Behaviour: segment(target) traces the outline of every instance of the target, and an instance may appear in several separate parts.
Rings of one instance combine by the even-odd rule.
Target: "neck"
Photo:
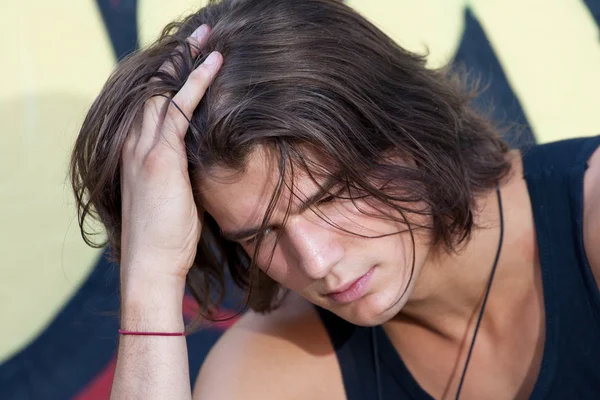
[[[467,244],[456,253],[439,252],[431,254],[426,261],[417,280],[413,294],[395,320],[419,325],[452,340],[460,341],[463,337],[466,328],[479,312],[491,275],[493,266],[500,242],[500,212],[495,189],[478,200],[475,227]],[[520,163],[515,161],[513,177],[500,188],[503,199],[504,233],[502,246],[485,311],[488,329],[501,329],[507,312],[511,310],[510,304],[515,304],[528,293],[534,278],[534,268],[536,261],[534,226],[531,215],[527,190],[521,176]]]

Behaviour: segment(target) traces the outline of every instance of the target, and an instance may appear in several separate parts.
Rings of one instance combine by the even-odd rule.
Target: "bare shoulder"
[[[194,400],[239,398],[264,400],[275,399],[344,399],[345,395],[340,371],[336,356],[328,336],[313,305],[295,295],[290,294],[282,306],[274,312],[264,315],[251,312],[246,314],[233,326],[227,330],[210,352],[200,371],[194,391]]]
[[[588,161],[588,168],[585,175],[584,182],[584,229],[584,242],[586,254],[597,283],[600,288],[600,146]]]

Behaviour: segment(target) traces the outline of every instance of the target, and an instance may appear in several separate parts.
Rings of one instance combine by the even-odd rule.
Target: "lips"
[[[353,281],[339,287],[338,289],[330,291],[325,295],[329,295],[341,293],[347,290],[359,280],[363,277],[362,276]]]
[[[344,304],[356,300],[361,297],[366,293],[369,284],[375,267],[372,267],[368,272],[354,281],[341,286],[335,290],[330,292],[325,295],[335,302]]]

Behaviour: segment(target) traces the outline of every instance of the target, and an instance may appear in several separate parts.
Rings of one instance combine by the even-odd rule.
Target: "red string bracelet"
[[[186,336],[186,332],[159,332],[129,331],[120,329],[119,328],[118,333],[124,335],[148,336]]]

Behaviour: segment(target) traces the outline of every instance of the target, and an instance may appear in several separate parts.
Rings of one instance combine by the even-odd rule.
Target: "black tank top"
[[[600,136],[588,138],[572,139],[528,148],[523,155],[524,174],[530,195],[537,237],[545,306],[546,324],[545,346],[541,366],[531,399],[600,399],[600,294],[584,252],[583,233],[583,181],[588,159],[600,145]],[[396,400],[400,399],[433,400],[431,396],[423,390],[412,376],[381,326],[370,328],[355,326],[325,310],[318,308],[319,314],[328,332],[337,355],[348,400]]]

